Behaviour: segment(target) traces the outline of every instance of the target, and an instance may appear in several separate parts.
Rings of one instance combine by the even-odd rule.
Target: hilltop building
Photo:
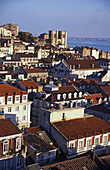
[[[67,32],[65,31],[59,31],[55,30],[54,32],[54,30],[50,30],[49,33],[49,40],[50,44],[54,46],[58,45],[62,45],[63,48],[66,48],[67,46]]]

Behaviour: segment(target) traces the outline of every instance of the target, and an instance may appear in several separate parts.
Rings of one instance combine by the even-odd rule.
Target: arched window
[[[8,153],[9,149],[9,141],[7,140],[6,139],[3,143],[3,154],[4,154]]]
[[[19,122],[19,116],[16,116],[16,122]]]
[[[21,148],[21,138],[16,138],[16,150],[20,150]]]

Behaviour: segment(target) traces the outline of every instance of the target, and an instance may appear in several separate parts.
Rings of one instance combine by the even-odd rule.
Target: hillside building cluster
[[[65,31],[50,30],[49,33],[43,33],[37,37],[35,37],[35,42],[26,42],[18,38],[20,30],[19,26],[15,24],[7,24],[0,27],[0,169],[13,170],[28,170],[33,169],[37,170],[62,169],[110,169],[110,88],[110,52],[105,52],[95,48],[85,47],[68,47],[67,42],[67,32]]]

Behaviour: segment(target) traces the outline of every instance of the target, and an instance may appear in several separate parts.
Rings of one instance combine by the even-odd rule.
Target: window
[[[23,108],[23,110],[26,110],[26,105],[24,105]]]
[[[10,97],[12,96],[8,97],[8,102],[12,101],[12,97]]]
[[[74,98],[77,98],[77,92],[74,93]]]
[[[17,138],[16,141],[16,148],[17,150],[21,149],[21,138]]]
[[[19,116],[16,116],[16,122],[19,122]]]
[[[72,93],[69,93],[68,96],[69,99],[71,99]]]
[[[25,121],[26,120],[26,116],[24,115],[23,114],[22,121]]]
[[[19,106],[16,106],[15,111],[19,111]]]
[[[108,141],[108,136],[103,136],[103,143],[107,143]]]
[[[65,113],[63,113],[62,118],[62,120],[65,120]]]
[[[19,96],[17,96],[16,99],[16,101],[19,101]]]
[[[70,149],[74,149],[75,145],[74,147],[74,143],[71,143],[70,145]]]
[[[4,102],[4,97],[0,97],[0,104],[3,104]]]
[[[66,94],[64,93],[63,95],[63,99],[66,99]]]
[[[8,112],[11,112],[12,110],[12,108],[10,107],[8,107]]]
[[[83,146],[83,141],[79,141],[79,148],[83,147],[84,145]]]
[[[4,154],[8,153],[9,147],[9,141],[7,140],[6,139],[3,143],[3,154]]]
[[[87,146],[91,146],[92,144],[91,139],[88,139],[87,142]]]
[[[57,96],[57,100],[60,100],[60,96],[62,95],[58,94]]]
[[[0,112],[3,113],[4,113],[4,108],[0,108]]]
[[[23,96],[23,100],[26,100],[26,96]]]
[[[96,139],[95,137],[95,145],[98,145],[100,141],[98,136]]]
[[[82,97],[82,92],[79,92],[79,97]]]

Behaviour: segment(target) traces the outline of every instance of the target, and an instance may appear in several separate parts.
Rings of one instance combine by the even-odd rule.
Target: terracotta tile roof
[[[65,60],[65,64],[66,62],[69,67],[71,66],[73,68],[75,65],[75,69],[97,69],[102,69],[96,61],[92,60]],[[94,68],[92,68],[92,64],[94,64]],[[80,65],[80,67],[78,68],[78,65]]]
[[[45,142],[36,134],[27,134],[23,136],[24,140],[25,141],[35,148],[37,152],[38,153],[52,151],[50,150],[56,149],[54,147],[50,145]]]
[[[28,128],[29,132],[32,133],[36,133],[41,131],[44,130],[43,127],[39,126],[34,126],[36,127],[32,127]]]
[[[88,170],[86,169],[91,170],[101,170],[102,168],[101,169],[102,165],[103,165],[104,168],[104,166],[101,161],[99,159],[99,163],[96,159],[93,159],[92,153],[91,155],[87,154],[89,155],[84,155],[80,157],[69,160],[64,161],[48,165],[44,166],[43,165],[41,169],[44,170],[84,170],[82,169]],[[100,167],[99,165],[100,163]]]
[[[37,134],[43,141],[50,145],[50,144],[53,145],[53,143],[49,136],[43,127],[39,126],[34,126],[36,127],[32,127],[28,128],[28,131],[33,134]]]
[[[109,132],[110,124],[107,122],[98,118],[94,117],[89,117],[91,118],[79,119],[75,119],[66,121],[62,121],[53,123],[54,126],[67,138],[69,138],[69,140],[80,138],[81,138],[85,137],[85,132],[86,134],[86,136],[93,136],[93,130],[95,134],[96,135],[101,134],[101,130]]]
[[[110,96],[110,86],[101,86],[101,87],[105,92],[106,94]]]
[[[10,95],[13,95],[14,91],[16,94],[21,94],[19,93],[23,92],[23,94],[27,94],[28,93],[17,88],[7,84],[0,84],[0,96],[5,96],[7,92],[9,96]]]
[[[48,72],[40,68],[35,68],[31,69],[24,69],[29,73],[48,73]]]
[[[59,87],[59,90],[57,91],[53,91],[53,93],[62,94],[60,93],[65,93],[78,92],[78,90],[76,90],[76,88],[72,86],[63,86]]]
[[[0,119],[0,137],[10,136],[11,135],[20,134],[21,132],[14,124],[10,119]]]
[[[94,104],[97,104],[99,99],[103,97],[102,96],[101,94],[92,94],[84,97],[87,99],[92,99]]]
[[[37,85],[34,81],[20,81],[20,83],[24,88],[28,87],[28,89],[31,89],[33,87],[35,90]]]

